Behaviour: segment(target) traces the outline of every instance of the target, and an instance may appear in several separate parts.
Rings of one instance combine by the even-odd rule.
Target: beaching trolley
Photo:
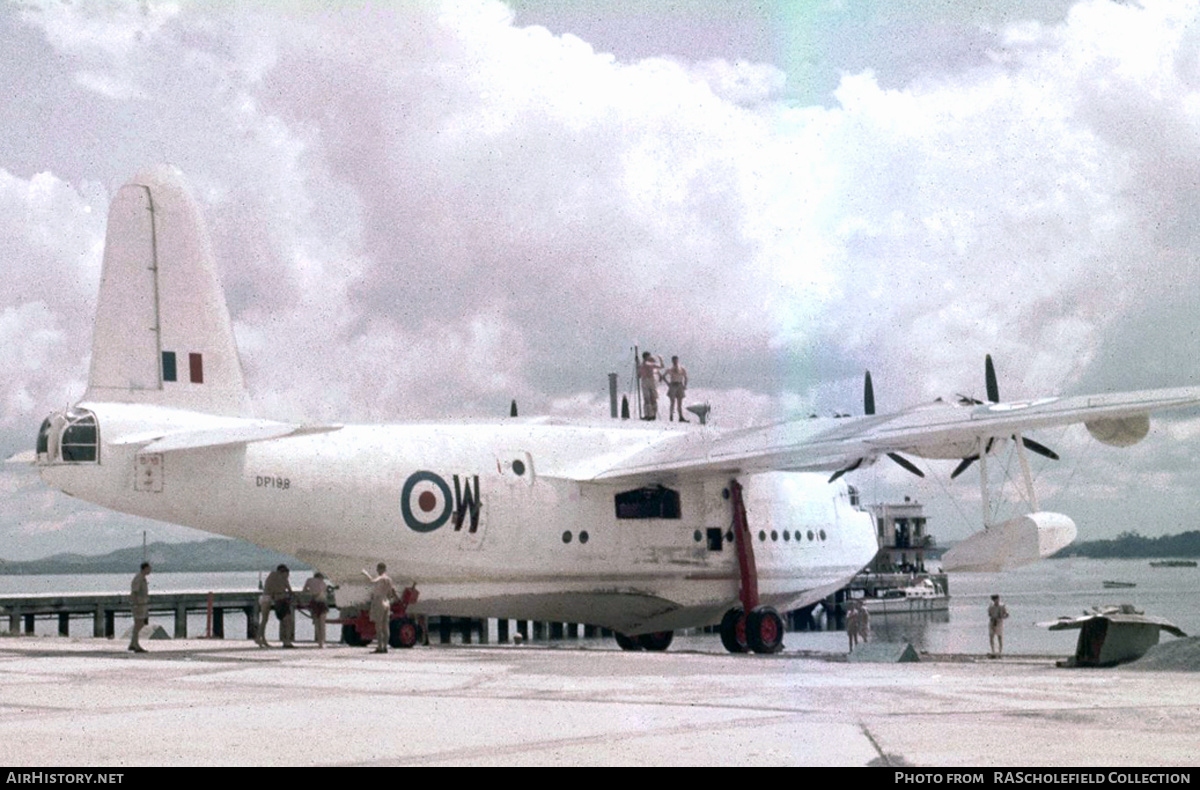
[[[399,600],[393,603],[391,609],[388,644],[396,648],[411,648],[422,638],[417,622],[407,614],[408,607],[419,599],[419,593],[415,584],[404,589]],[[326,622],[341,625],[343,642],[351,646],[368,646],[376,639],[376,630],[367,607],[352,609],[348,607],[339,611],[346,615]]]

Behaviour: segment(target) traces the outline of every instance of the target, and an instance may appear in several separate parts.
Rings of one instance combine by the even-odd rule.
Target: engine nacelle
[[[1074,521],[1064,514],[1049,512],[1038,512],[1015,518],[1000,524],[990,526],[947,551],[941,560],[944,571],[996,572],[1022,566],[1054,554],[1072,542],[1077,533]]]

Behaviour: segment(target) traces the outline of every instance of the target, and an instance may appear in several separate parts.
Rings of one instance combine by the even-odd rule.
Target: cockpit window
[[[660,486],[653,486],[620,493],[615,496],[616,518],[621,519],[681,519],[679,492]]]

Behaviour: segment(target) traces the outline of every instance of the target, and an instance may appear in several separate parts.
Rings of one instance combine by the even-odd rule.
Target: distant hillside
[[[1200,558],[1200,531],[1189,531],[1176,535],[1167,535],[1154,538],[1142,536],[1136,532],[1122,532],[1116,539],[1079,542],[1070,544],[1055,555],[1060,558],[1071,555],[1096,558]]]
[[[197,542],[179,543],[154,542],[146,546],[145,555],[157,572],[247,571],[269,570],[284,562],[293,570],[310,570],[308,566],[294,558],[241,541],[222,538],[213,538]],[[0,560],[0,575],[62,574],[73,573],[91,574],[136,572],[143,560],[143,548],[139,546],[114,551],[104,555],[59,554],[37,560],[14,562]]]

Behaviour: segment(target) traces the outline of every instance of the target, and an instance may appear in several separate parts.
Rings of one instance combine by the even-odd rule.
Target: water
[[[1129,603],[1151,615],[1162,616],[1191,635],[1200,635],[1200,568],[1151,568],[1148,560],[1103,560],[1077,558],[1043,561],[1017,570],[993,574],[950,574],[950,612],[923,616],[871,615],[872,640],[912,642],[918,650],[934,653],[984,654],[988,648],[986,610],[992,593],[999,593],[1011,614],[1005,625],[1005,652],[1009,654],[1072,655],[1078,631],[1051,632],[1034,624],[1054,620],[1063,615],[1075,616],[1094,605]],[[0,576],[0,594],[75,592],[128,592],[131,574],[130,575]],[[245,590],[258,588],[260,574],[253,572],[151,574],[151,592]],[[784,641],[789,650],[846,651],[847,641],[843,632],[789,633]],[[678,647],[721,650],[716,635],[677,639]],[[227,612],[224,631],[232,638],[245,634],[245,618],[239,613]],[[311,620],[299,614],[296,625],[298,641],[312,640]],[[202,636],[206,625],[203,612],[189,616],[189,636]],[[91,618],[73,619],[71,630],[73,636],[91,636]],[[57,634],[56,618],[37,620],[34,632],[47,636]],[[1135,588],[1109,590],[1102,587],[1103,580],[1134,582]],[[151,621],[173,634],[173,616],[154,616]],[[132,623],[129,617],[116,619],[116,633],[123,634]],[[277,639],[277,621],[273,617],[267,631],[273,642]],[[330,638],[337,639],[336,628],[330,628]],[[294,585],[298,589],[304,581],[299,577]]]
[[[988,649],[987,611],[991,594],[998,593],[1011,614],[1004,627],[1005,654],[1071,655],[1074,651],[1078,630],[1052,631],[1035,625],[1065,616],[1078,616],[1091,606],[1130,603],[1150,615],[1163,617],[1191,635],[1200,635],[1200,609],[1195,605],[1200,591],[1200,568],[1152,568],[1146,559],[1129,560],[1073,558],[1044,561],[1003,573],[961,573],[948,576],[951,596],[949,612],[916,617],[871,615],[871,634],[874,641],[910,641],[918,650],[934,653],[984,654]],[[845,633],[788,634],[787,645],[792,648],[846,650]],[[1125,589],[1103,589],[1103,580],[1131,582],[1138,586]],[[1163,634],[1163,642],[1174,638]]]
[[[75,593],[95,592],[128,594],[133,574],[17,575],[0,575],[0,595]],[[208,592],[253,590],[260,588],[260,574],[256,572],[154,573],[149,576],[150,592]],[[246,617],[237,611],[227,609],[224,620],[225,635],[232,639],[246,634]],[[192,612],[188,618],[188,637],[199,637],[205,634],[207,615],[203,612]],[[71,618],[71,636],[92,636],[92,616]],[[35,635],[57,635],[57,616],[35,620]],[[309,640],[313,639],[311,621],[302,615],[296,617],[296,635],[298,639]],[[169,635],[174,635],[174,615],[167,613],[153,615],[150,620],[151,625],[161,625]],[[118,615],[114,622],[114,631],[118,638],[132,628],[132,617]],[[277,620],[273,617],[267,631],[271,639],[277,639]],[[0,623],[0,630],[8,627],[7,616]]]

